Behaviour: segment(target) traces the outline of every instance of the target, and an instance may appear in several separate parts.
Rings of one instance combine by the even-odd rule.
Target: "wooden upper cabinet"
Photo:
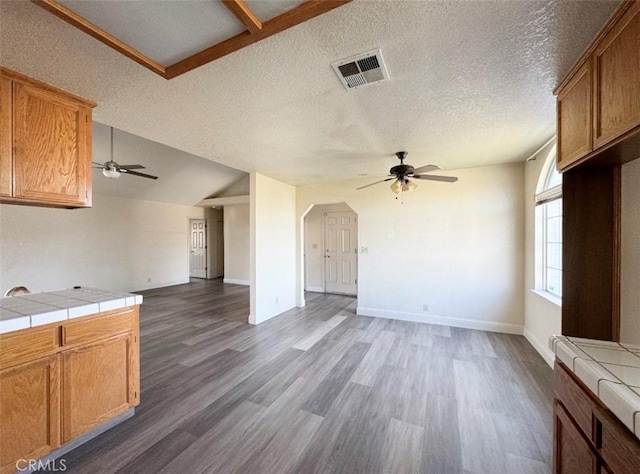
[[[590,62],[586,62],[576,73],[559,94],[557,100],[558,156],[558,168],[562,169],[578,160],[592,151],[593,147],[592,132],[592,78]]]
[[[7,203],[64,207],[91,207],[91,178],[92,126],[91,122],[92,108],[95,104],[14,72],[0,68],[1,88],[0,123],[0,201]]]
[[[2,422],[0,428],[0,474],[6,474],[16,472],[16,459],[37,459],[57,448],[60,444],[60,356],[56,355],[40,359],[0,371],[0,410]]]
[[[12,134],[12,128],[10,125],[12,122],[12,81],[4,77],[0,77],[0,196],[5,196],[10,197],[12,194]]]
[[[628,131],[640,125],[640,2],[635,2],[608,33],[600,41],[593,54],[594,100],[594,144],[596,148],[607,143]]]

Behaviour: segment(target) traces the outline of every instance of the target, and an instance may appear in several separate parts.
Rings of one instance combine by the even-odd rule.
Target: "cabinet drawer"
[[[640,443],[636,437],[617,419],[607,410],[599,408],[594,413],[596,421],[596,445],[603,459],[614,473],[636,473],[640,472]]]
[[[587,394],[586,388],[582,389],[578,383],[567,371],[562,364],[556,362],[554,371],[555,381],[554,385],[555,393],[555,398],[561,402],[574,419],[577,424],[587,437],[591,438],[592,434],[592,414],[598,403]]]
[[[7,368],[42,357],[52,354],[58,351],[60,338],[59,336],[60,326],[52,326],[41,329],[29,329],[13,334],[9,333],[0,337],[0,367]]]
[[[62,346],[68,346],[87,343],[107,338],[108,337],[133,331],[136,323],[136,311],[133,307],[106,313],[98,317],[65,324],[62,331]]]

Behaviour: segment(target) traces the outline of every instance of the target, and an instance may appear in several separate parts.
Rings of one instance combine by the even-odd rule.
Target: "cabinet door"
[[[60,373],[59,354],[0,371],[0,472],[12,472],[16,470],[15,462],[20,459],[37,459],[60,446]]]
[[[640,124],[640,2],[635,2],[614,27],[603,39],[594,52],[594,83],[595,87],[594,102],[595,116],[594,127],[595,131],[594,144],[596,148],[612,140]]]
[[[85,205],[89,200],[91,174],[90,126],[90,110],[85,106],[54,92],[23,83],[14,82],[14,125],[13,130],[14,138],[14,197],[53,204]]]
[[[560,404],[556,401],[554,405],[554,474],[583,474],[596,473],[598,468],[597,458],[587,441]]]
[[[135,350],[134,333],[129,333],[67,351],[62,353],[63,375],[63,419],[62,424],[63,442],[67,442],[88,431],[133,406],[137,397],[135,380],[136,376],[133,357]]]
[[[12,83],[10,79],[4,77],[0,77],[0,196],[12,196],[12,175],[13,177],[12,162],[13,149],[12,140]]]
[[[592,130],[592,83],[591,64],[588,60],[575,74],[571,80],[558,95],[557,104],[558,152],[558,169],[563,169],[589,153],[593,150]]]

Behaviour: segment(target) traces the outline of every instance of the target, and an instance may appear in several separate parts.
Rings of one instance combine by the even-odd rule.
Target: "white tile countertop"
[[[0,303],[0,334],[85,316],[97,313],[126,307],[141,304],[144,297],[140,295],[107,291],[93,288],[78,287],[71,289],[1,298]]]
[[[636,345],[563,336],[550,336],[549,345],[556,357],[566,365],[601,401],[616,416],[640,439],[640,346]]]

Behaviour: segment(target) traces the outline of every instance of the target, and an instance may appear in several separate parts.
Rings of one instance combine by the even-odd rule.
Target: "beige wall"
[[[303,302],[302,272],[303,268],[303,217],[314,204],[345,202],[359,215],[359,247],[367,247],[368,253],[358,255],[358,311],[363,314],[508,332],[521,333],[523,324],[524,226],[524,207],[523,196],[524,174],[523,164],[518,164],[473,168],[446,172],[459,176],[460,180],[454,184],[421,181],[415,191],[404,196],[404,204],[398,201],[385,183],[358,191],[354,188],[372,182],[373,178],[336,182],[329,184],[297,187],[298,261],[298,299]]]
[[[622,229],[621,238],[622,242],[621,251],[621,341],[640,345],[640,159],[622,166]]]
[[[224,207],[224,238],[225,242],[224,247],[224,282],[227,283],[249,285],[250,279],[250,213],[248,204],[241,205],[232,205]]]
[[[525,322],[524,335],[550,365],[552,365],[554,357],[547,344],[548,337],[552,334],[561,334],[561,306],[535,292],[535,204],[534,199],[536,188],[543,166],[554,143],[553,141],[537,154],[534,160],[525,163],[524,203],[525,209],[525,220],[524,224],[525,236],[525,264],[524,287],[524,316]]]
[[[250,197],[250,271],[251,290],[249,323],[256,324],[262,322],[296,306],[295,292],[296,288],[296,264],[295,260],[296,238],[295,212],[296,192],[295,187],[256,173],[250,175],[251,184]]]
[[[72,210],[10,205],[0,205],[0,290],[3,294],[9,288],[16,285],[25,285],[33,292],[47,291],[80,285],[114,290],[133,291],[189,282],[188,256],[189,218],[202,218],[205,212],[202,208],[98,195],[94,194],[93,208]]]

